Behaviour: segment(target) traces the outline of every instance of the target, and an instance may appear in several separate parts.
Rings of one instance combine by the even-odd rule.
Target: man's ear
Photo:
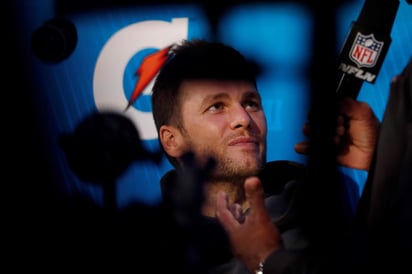
[[[163,147],[166,153],[171,156],[176,158],[181,156],[183,154],[184,150],[184,146],[183,137],[180,131],[180,130],[175,127],[167,125],[162,125],[159,131],[159,137],[161,144]]]

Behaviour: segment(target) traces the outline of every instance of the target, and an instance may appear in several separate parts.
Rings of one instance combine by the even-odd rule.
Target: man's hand
[[[336,125],[335,143],[339,149],[337,156],[337,161],[340,165],[357,169],[369,170],[370,165],[373,157],[377,142],[377,139],[380,127],[380,123],[370,106],[367,103],[358,101],[348,98],[343,98],[339,104],[339,113]],[[306,141],[295,144],[295,152],[302,154],[308,154],[310,144]],[[310,136],[310,121],[303,127],[303,132],[306,136]]]
[[[259,262],[263,261],[275,250],[282,248],[280,233],[278,229],[271,221],[264,203],[264,195],[263,188],[260,181],[257,177],[251,177],[245,180],[244,186],[247,200],[249,201],[250,207],[246,213],[242,213],[239,204],[229,205],[226,192],[220,191],[217,196],[216,211],[216,216],[226,231],[228,235],[234,255],[243,262],[252,273],[257,269]]]

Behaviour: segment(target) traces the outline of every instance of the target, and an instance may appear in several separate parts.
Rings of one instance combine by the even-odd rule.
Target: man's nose
[[[251,122],[251,118],[250,114],[242,105],[238,104],[234,106],[233,107],[231,111],[231,122],[230,124],[232,129],[238,128],[241,127],[245,127],[245,128],[249,127]]]

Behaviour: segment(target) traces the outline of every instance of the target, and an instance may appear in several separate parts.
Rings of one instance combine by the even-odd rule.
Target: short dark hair
[[[168,59],[159,72],[155,80],[152,91],[152,108],[153,116],[158,134],[161,126],[167,124],[172,124],[179,127],[182,126],[180,107],[181,104],[179,90],[180,85],[184,80],[197,79],[230,80],[242,80],[250,82],[256,87],[257,66],[252,62],[247,60],[240,52],[231,46],[218,42],[196,39],[191,40],[183,40],[181,43],[173,45],[170,49]]]

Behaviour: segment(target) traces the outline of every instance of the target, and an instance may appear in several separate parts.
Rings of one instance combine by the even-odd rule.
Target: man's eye
[[[245,104],[245,106],[246,108],[251,110],[256,111],[261,109],[261,106],[259,102],[253,101],[247,101]]]
[[[222,109],[223,108],[223,104],[221,103],[216,103],[212,105],[207,109],[210,111],[217,111]]]

